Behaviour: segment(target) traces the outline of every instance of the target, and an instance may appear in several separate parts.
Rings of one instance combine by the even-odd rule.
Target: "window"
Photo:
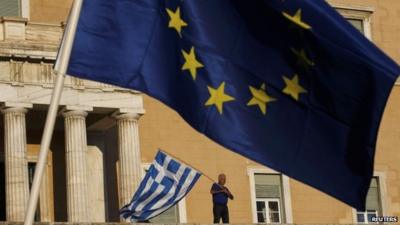
[[[366,36],[366,38],[371,39],[372,35],[371,34],[371,17],[374,11],[374,7],[356,5],[352,5],[348,3],[344,3],[340,4],[335,2],[335,3],[331,2],[332,6],[350,23],[358,30]]]
[[[165,223],[179,223],[179,214],[178,205],[176,205],[172,207],[158,216],[151,219],[150,218],[151,223],[160,223],[158,224]]]
[[[8,16],[21,17],[29,19],[30,17],[30,3],[29,5],[30,0],[0,0],[0,17],[3,16]]]
[[[351,23],[354,27],[362,33],[364,33],[364,21],[360,19],[347,19],[347,21]]]
[[[378,214],[376,210],[368,210],[364,212],[357,212],[357,222],[360,223],[371,223],[372,221],[372,217],[377,217],[378,215]]]
[[[22,16],[21,4],[21,0],[0,0],[0,16],[14,16],[18,17]]]
[[[255,195],[255,204],[257,223],[282,223],[283,206],[282,181],[280,174],[272,174],[254,173]]]
[[[256,201],[257,215],[257,222],[260,223],[281,223],[280,203],[279,199],[257,199]]]
[[[248,172],[250,187],[251,202],[253,223],[293,223],[290,187],[289,178],[282,174],[266,167],[257,167],[255,168],[248,168]]]
[[[370,187],[367,195],[366,206],[366,210],[365,212],[357,211],[357,223],[376,223],[372,221],[372,218],[378,216],[382,215],[382,211],[380,195],[379,184],[379,178],[377,177],[373,177],[371,181]]]

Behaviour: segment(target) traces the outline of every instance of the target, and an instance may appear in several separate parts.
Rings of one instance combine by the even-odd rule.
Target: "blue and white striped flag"
[[[177,203],[190,191],[201,175],[200,172],[178,161],[165,153],[159,150],[155,158],[130,203],[124,206],[120,211],[121,216],[126,219],[130,218],[131,221],[143,221],[148,220],[162,213]]]

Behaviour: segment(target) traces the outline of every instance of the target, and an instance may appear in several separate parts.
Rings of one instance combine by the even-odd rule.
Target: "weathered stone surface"
[[[0,88],[2,91],[0,98],[0,102],[12,101],[17,102],[23,102],[44,105],[49,103],[56,75],[53,67],[64,27],[61,23],[57,24],[50,24],[29,22],[25,19],[10,17],[2,17],[0,20]],[[64,89],[60,104],[63,105],[79,105],[90,106],[100,108],[114,108],[139,109],[143,108],[142,96],[138,95],[134,95],[138,92],[122,88],[107,84],[67,76],[64,82]],[[6,35],[13,31],[6,23],[16,23],[21,29],[17,32],[24,32],[24,34],[14,32],[19,38],[10,38]]]
[[[124,113],[115,115],[115,118],[117,122],[118,130],[118,138],[119,160],[118,166],[119,176],[119,186],[119,204],[120,208],[130,202],[132,195],[136,190],[139,185],[141,178],[141,161],[139,139],[139,129],[138,120],[141,114],[137,113]]]
[[[66,155],[67,179],[67,202],[68,222],[90,222],[88,195],[87,150],[87,139],[85,119],[88,113],[84,111],[73,110],[75,111],[65,111],[63,115],[65,119],[65,139],[66,147],[65,151]]]
[[[5,167],[6,177],[5,181],[6,195],[6,219],[9,221],[23,221],[24,219],[29,193],[28,180],[27,159],[26,136],[26,129],[25,114],[27,113],[27,109],[20,107],[9,107],[2,110],[4,117],[4,131],[5,147],[4,145],[5,153]]]
[[[103,164],[103,154],[101,150],[96,146],[87,146],[87,169],[88,177],[87,175],[88,185],[88,190],[89,214],[89,221],[94,222],[105,222],[105,215],[104,182],[103,175],[104,171]]]

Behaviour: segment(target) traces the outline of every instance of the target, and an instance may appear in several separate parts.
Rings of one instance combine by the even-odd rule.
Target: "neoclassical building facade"
[[[57,212],[59,205],[65,205],[66,215],[59,217],[62,221],[105,221],[104,204],[103,172],[106,150],[118,153],[118,164],[114,167],[115,176],[118,176],[118,188],[120,206],[130,200],[140,178],[141,172],[138,128],[138,120],[144,112],[142,96],[137,92],[103,84],[67,77],[65,82],[55,134],[48,159],[46,174],[43,181],[38,212],[38,217],[43,221],[53,221],[63,213]],[[0,95],[1,110],[4,119],[0,126],[4,137],[0,153],[1,164],[4,181],[1,194],[3,213],[2,217],[8,221],[23,221],[34,168],[44,124],[44,120],[54,85],[55,75],[52,69],[63,28],[63,24],[55,25],[32,23],[17,17],[1,17],[0,22]],[[56,198],[66,192],[65,204]],[[59,154],[63,166],[59,167],[55,161]],[[57,193],[58,185],[66,186]],[[108,131],[115,125],[115,130]],[[61,140],[57,140],[58,132]],[[60,169],[66,173],[58,173]],[[106,136],[115,135],[110,139]],[[106,146],[101,149],[97,146]],[[104,206],[98,206],[100,202]]]
[[[156,100],[136,91],[67,76],[42,184],[35,220],[46,222],[57,221],[80,222],[119,222],[118,209],[130,200],[141,178],[151,162],[158,147],[188,162],[209,176],[216,178],[219,173],[227,174],[227,185],[235,196],[235,200],[229,203],[231,223],[367,223],[371,215],[400,216],[400,120],[400,86],[398,82],[394,87],[385,111],[378,138],[374,175],[367,201],[367,211],[360,212],[314,189],[225,149],[192,129],[175,112]],[[2,115],[0,122],[0,221],[23,221],[30,187],[38,156],[39,147],[55,77],[52,67],[55,60],[66,17],[72,0],[0,0],[0,108]],[[328,0],[332,5],[361,32],[396,61],[400,63],[400,15],[400,1],[364,0]],[[209,191],[212,184],[208,179],[201,179],[185,199],[152,222],[175,223],[212,223],[212,205]]]

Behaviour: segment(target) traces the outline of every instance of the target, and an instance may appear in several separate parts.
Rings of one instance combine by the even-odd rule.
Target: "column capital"
[[[85,106],[64,106],[60,112],[60,114],[64,117],[68,117],[72,116],[85,117],[88,115],[88,112],[93,111],[93,107]]]
[[[33,104],[29,103],[8,102],[5,102],[0,104],[0,109],[3,114],[11,112],[18,113],[26,114],[28,110],[26,109],[30,109],[33,108]]]
[[[29,111],[25,108],[21,107],[3,107],[5,108],[1,108],[1,112],[4,114],[9,113],[11,113],[25,114]]]
[[[81,105],[68,105],[64,106],[62,110],[67,111],[84,111],[89,112],[93,111],[93,107],[89,106]]]
[[[66,118],[67,117],[71,117],[75,116],[80,117],[85,117],[89,114],[85,111],[81,110],[77,110],[69,111],[66,110],[64,111],[65,110],[61,111],[62,116]]]
[[[117,120],[127,119],[134,120],[138,120],[143,114],[144,116],[145,110],[143,109],[130,109],[123,108],[119,109],[113,113],[112,114],[111,116]]]
[[[139,120],[139,118],[144,114],[138,113],[122,113],[114,112],[111,116],[117,120]]]

